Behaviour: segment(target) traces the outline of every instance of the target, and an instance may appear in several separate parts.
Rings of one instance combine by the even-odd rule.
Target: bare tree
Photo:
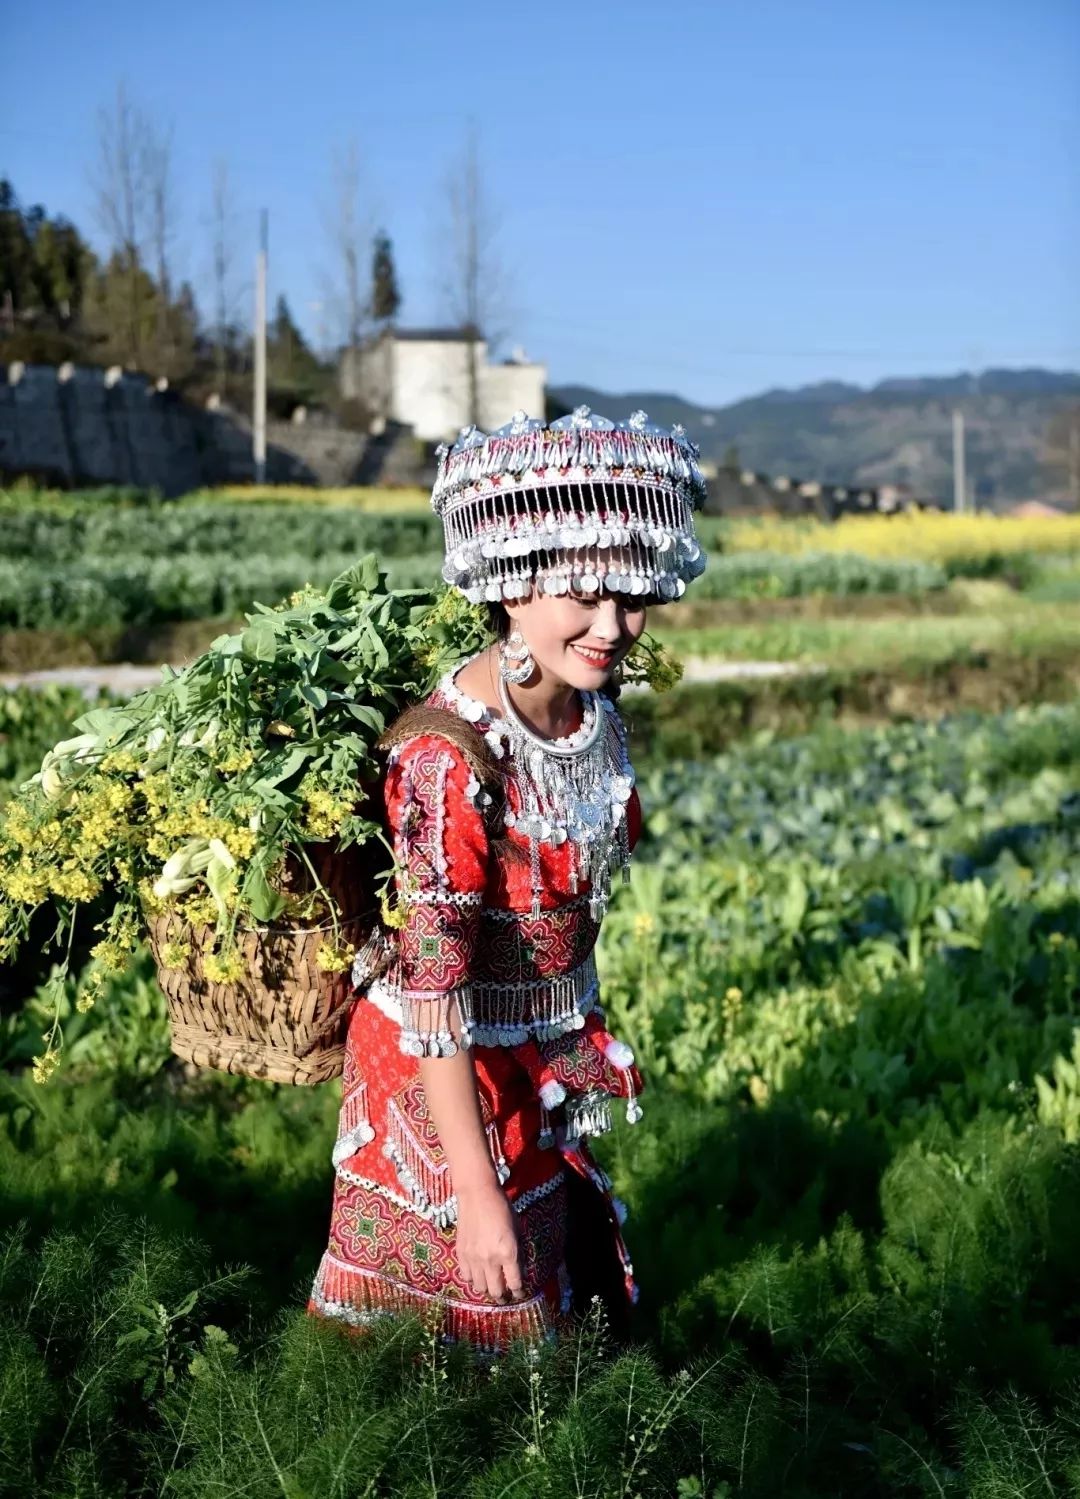
[[[149,223],[149,243],[157,280],[157,344],[159,357],[170,371],[175,351],[171,320],[172,296],[172,281],[170,257],[175,225],[175,207],[171,172],[172,156],[172,130],[170,126],[165,132],[147,128],[143,141],[143,176],[146,186]]]
[[[334,150],[332,169],[334,185],[333,198],[323,215],[332,253],[333,266],[327,280],[327,303],[337,327],[340,343],[348,349],[355,349],[361,342],[370,319],[370,302],[368,288],[371,248],[374,237],[374,219],[362,206],[362,191],[365,185],[360,155],[355,139]]]
[[[141,356],[141,306],[144,284],[141,274],[141,254],[145,225],[145,155],[143,147],[147,126],[145,115],[130,102],[124,83],[118,84],[113,106],[98,111],[98,155],[93,177],[96,200],[96,216],[126,283],[124,341],[128,362],[137,367]]]
[[[159,129],[143,108],[132,100],[123,82],[119,83],[112,106],[102,108],[98,114],[97,157],[92,173],[97,221],[109,244],[112,273],[123,286],[119,341],[126,362],[137,367],[153,354],[168,367],[174,350],[170,314],[172,295],[170,255],[176,220],[171,172],[171,128]],[[152,266],[157,284],[146,272]]]
[[[217,158],[213,170],[211,218],[213,295],[215,319],[214,328],[215,361],[218,395],[225,395],[234,298],[233,282],[235,265],[234,236],[234,214],[227,162],[222,158]]]
[[[442,269],[443,299],[450,315],[467,339],[467,401],[469,422],[478,425],[480,414],[480,343],[486,339],[489,345],[497,343],[501,330],[496,326],[505,309],[505,276],[497,251],[498,223],[481,169],[477,129],[470,123],[461,151],[448,169],[445,182],[446,232],[440,236],[439,251]]]

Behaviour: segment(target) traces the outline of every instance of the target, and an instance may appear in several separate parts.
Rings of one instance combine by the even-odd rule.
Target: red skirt
[[[507,1304],[482,1302],[458,1270],[455,1249],[456,1206],[448,1163],[430,1119],[416,1059],[399,1051],[399,1025],[363,998],[354,1007],[348,1035],[338,1138],[333,1155],[336,1174],[329,1241],[312,1289],[309,1311],[361,1328],[392,1312],[411,1311],[433,1320],[446,1340],[465,1339],[483,1351],[496,1352],[519,1338],[532,1342],[553,1336],[595,1295],[601,1296],[617,1329],[625,1328],[625,1313],[637,1294],[620,1226],[626,1213],[583,1139],[568,1142],[559,1110],[548,1116],[536,1095],[535,1081],[510,1048],[475,1046],[472,1051],[484,1125],[493,1162],[516,1217],[525,1300]]]

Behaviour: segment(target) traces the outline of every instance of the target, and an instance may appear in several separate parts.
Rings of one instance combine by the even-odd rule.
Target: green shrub
[[[847,597],[855,595],[883,593],[918,596],[945,588],[949,576],[938,564],[900,559],[874,559],[850,553],[811,552],[796,554],[747,551],[709,556],[708,566],[688,596],[697,600],[716,599],[789,598],[820,594]]]
[[[382,558],[410,556],[442,549],[442,526],[432,512],[403,512],[374,515],[336,505],[271,503],[254,506],[246,502],[221,500],[178,506],[163,501],[136,508],[103,502],[61,507],[26,505],[3,508],[3,555],[8,558],[47,559],[54,563],[120,554],[147,559],[196,556],[225,560],[250,554],[289,555],[308,563],[328,556],[377,550]]]
[[[198,553],[148,557],[138,554],[88,555],[76,564],[0,560],[0,627],[25,629],[148,626],[168,621],[235,618],[259,602],[275,604],[308,583],[320,589],[357,562],[353,552],[328,553],[313,558],[286,549],[279,553],[253,552],[220,557]],[[390,586],[396,588],[428,587],[438,581],[441,556],[388,557],[385,568]]]

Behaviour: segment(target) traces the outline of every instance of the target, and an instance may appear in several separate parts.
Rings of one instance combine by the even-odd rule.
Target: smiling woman
[[[444,578],[474,603],[486,602],[495,640],[449,670],[429,698],[387,730],[386,812],[396,863],[396,945],[382,972],[357,963],[353,981],[365,994],[350,1023],[330,1238],[312,1293],[311,1310],[360,1328],[401,1307],[433,1313],[444,1335],[490,1350],[553,1335],[600,1295],[615,1329],[625,1333],[636,1290],[621,1227],[623,1211],[589,1149],[589,1137],[611,1128],[611,1101],[622,1098],[629,1123],[639,1118],[642,1082],[629,1047],[605,1029],[593,952],[615,874],[625,879],[642,817],[617,704],[617,670],[645,627],[647,605],[676,599],[705,566],[691,517],[704,492],[695,449],[682,431],[657,428],[641,413],[618,425],[582,409],[549,427],[519,416],[488,438],[470,428],[442,455],[433,499],[447,540]]]
[[[512,695],[519,712],[539,733],[556,739],[580,722],[579,691],[601,689],[613,680],[626,655],[646,628],[646,604],[643,599],[605,593],[582,596],[572,594],[552,595],[534,587],[525,598],[488,606],[490,621],[498,641],[462,672],[462,685],[495,707],[498,690],[500,653],[519,664],[502,675],[519,689]]]

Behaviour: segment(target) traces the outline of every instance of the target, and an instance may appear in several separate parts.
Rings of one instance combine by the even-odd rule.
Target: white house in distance
[[[377,424],[379,419],[406,424],[424,441],[439,441],[452,437],[470,421],[469,340],[462,331],[446,329],[412,330],[389,328],[365,346],[343,352],[340,373],[342,397],[362,400]],[[522,409],[530,416],[543,417],[546,367],[529,361],[519,348],[508,361],[488,363],[486,340],[475,341],[477,367],[478,425],[488,431],[509,421],[516,410]]]

